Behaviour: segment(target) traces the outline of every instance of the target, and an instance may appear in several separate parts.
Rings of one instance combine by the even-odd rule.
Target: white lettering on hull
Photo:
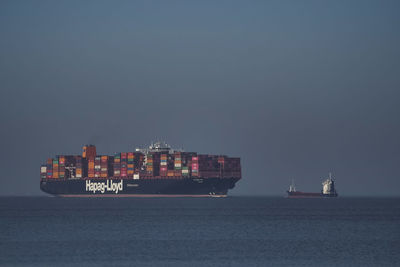
[[[105,182],[91,182],[91,180],[86,180],[86,191],[92,192],[94,195],[97,192],[104,194],[106,191],[109,192],[113,192],[116,194],[118,194],[118,192],[123,191],[123,180],[120,180],[120,182],[113,182],[112,180],[108,180]]]

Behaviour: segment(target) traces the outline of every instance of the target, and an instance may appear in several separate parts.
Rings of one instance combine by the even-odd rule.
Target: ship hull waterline
[[[338,196],[338,194],[337,193],[333,194],[314,193],[302,192],[296,191],[298,192],[291,192],[287,191],[287,198],[334,198]]]

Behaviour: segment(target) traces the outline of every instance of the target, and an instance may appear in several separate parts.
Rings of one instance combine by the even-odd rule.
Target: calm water
[[[0,201],[0,265],[26,265],[49,266],[57,265],[150,266],[265,266],[271,265],[320,266],[356,265],[386,266],[400,266],[400,198],[349,198],[327,199],[296,199],[252,197],[231,197],[223,199],[191,199],[187,198],[155,199],[70,199],[39,197],[2,197]]]

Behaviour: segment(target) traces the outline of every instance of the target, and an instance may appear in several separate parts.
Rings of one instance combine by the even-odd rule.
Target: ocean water
[[[48,197],[0,197],[0,265],[7,266],[202,266],[400,266],[400,198],[356,198],[318,199],[293,199],[266,197],[188,198],[67,199]]]

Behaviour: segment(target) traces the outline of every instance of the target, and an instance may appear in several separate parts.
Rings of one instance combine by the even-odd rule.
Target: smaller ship
[[[322,183],[322,189],[320,193],[314,193],[297,191],[293,180],[287,192],[288,196],[286,197],[291,198],[312,198],[333,197],[337,197],[338,195],[335,188],[335,183],[332,177],[331,173],[329,173],[329,177]]]

